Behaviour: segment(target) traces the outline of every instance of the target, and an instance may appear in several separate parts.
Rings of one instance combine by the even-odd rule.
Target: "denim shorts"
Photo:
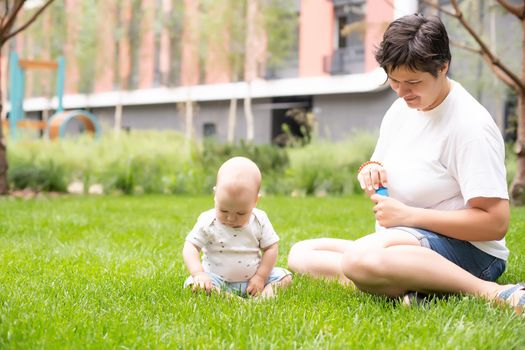
[[[242,296],[247,296],[246,289],[249,281],[233,282],[228,282],[223,279],[219,276],[211,272],[207,272],[208,276],[211,278],[213,286],[227,292]],[[278,267],[274,267],[270,273],[265,283],[265,286],[269,284],[274,283],[279,281],[285,277],[292,274],[291,272],[283,268]],[[191,286],[194,282],[192,276],[189,276],[184,283],[184,287]]]
[[[481,279],[488,281],[495,281],[504,272],[506,265],[505,261],[499,258],[493,256],[479,249],[470,243],[470,242],[444,236],[434,232],[418,228],[406,231],[414,235],[420,242],[421,246],[431,249],[455,264],[459,266],[473,275]]]

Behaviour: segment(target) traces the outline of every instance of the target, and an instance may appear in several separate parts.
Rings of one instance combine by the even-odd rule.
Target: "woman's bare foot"
[[[515,312],[520,315],[525,315],[525,284],[516,284],[514,285],[509,285],[503,286],[496,296],[495,301],[501,304],[505,304],[514,308]]]

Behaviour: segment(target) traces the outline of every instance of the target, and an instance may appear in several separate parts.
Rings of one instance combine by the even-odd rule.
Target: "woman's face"
[[[390,71],[388,75],[390,85],[399,97],[404,99],[409,108],[413,108],[423,111],[428,111],[439,105],[446,97],[449,91],[449,84],[446,75],[448,68],[448,63],[438,72],[437,78],[428,72],[414,71],[402,66]]]

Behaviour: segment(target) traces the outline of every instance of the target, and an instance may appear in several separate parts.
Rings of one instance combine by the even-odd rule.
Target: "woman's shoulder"
[[[452,92],[452,101],[455,108],[460,110],[464,112],[472,112],[468,115],[476,116],[480,116],[479,115],[492,118],[486,108],[462,85],[458,82],[454,81],[451,81],[453,85]]]
[[[454,102],[454,109],[452,113],[451,124],[449,127],[450,132],[455,140],[461,144],[467,144],[474,140],[480,140],[491,143],[503,144],[501,132],[494,119],[485,107],[471,95],[468,91],[458,84],[459,91]]]

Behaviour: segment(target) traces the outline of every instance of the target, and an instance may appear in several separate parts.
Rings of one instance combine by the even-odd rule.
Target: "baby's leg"
[[[288,275],[284,277],[281,280],[267,284],[261,293],[262,298],[263,297],[271,297],[275,296],[276,290],[278,289],[287,287],[291,282],[292,280],[292,275]]]
[[[292,276],[291,272],[283,268],[278,267],[274,267],[271,272],[269,276],[266,284],[261,294],[262,297],[271,297],[275,296],[276,290],[280,288],[284,288],[290,284],[292,280]]]

